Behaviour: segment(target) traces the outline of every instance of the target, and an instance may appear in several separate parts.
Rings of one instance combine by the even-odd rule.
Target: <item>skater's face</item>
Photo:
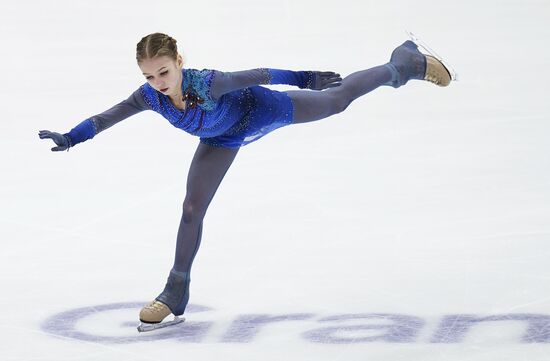
[[[139,66],[148,83],[156,90],[166,95],[171,96],[181,95],[181,87],[183,60],[179,54],[177,60],[174,60],[167,56],[156,57],[149,59],[145,59],[138,63]]]

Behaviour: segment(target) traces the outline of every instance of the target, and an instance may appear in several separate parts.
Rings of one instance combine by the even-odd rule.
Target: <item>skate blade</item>
[[[423,41],[416,36],[416,35],[411,32],[406,30],[406,33],[415,44],[423,49],[438,60],[446,67],[449,72],[452,81],[458,81],[458,75],[455,70],[451,67],[449,63],[447,62]]]
[[[153,331],[159,329],[164,328],[175,325],[181,323],[185,321],[185,318],[180,318],[176,316],[175,315],[174,320],[166,322],[158,323],[154,324],[146,323],[141,323],[136,329],[140,332],[146,332]]]

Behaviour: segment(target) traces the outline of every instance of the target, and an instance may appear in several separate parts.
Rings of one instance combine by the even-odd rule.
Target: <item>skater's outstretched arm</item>
[[[255,69],[232,72],[223,72],[215,70],[211,86],[211,95],[213,99],[218,99],[224,94],[236,90],[252,86],[266,84],[285,84],[297,86],[302,89],[307,89],[320,90],[332,87],[339,86],[342,79],[339,74],[332,72],[306,71],[296,71],[265,68],[257,68]]]
[[[52,151],[60,151],[67,150],[77,144],[92,138],[97,134],[104,130],[125,119],[144,110],[149,109],[142,96],[139,89],[138,89],[125,100],[119,103],[102,113],[93,116],[85,120],[79,124],[68,133],[62,134],[53,132],[46,130],[39,131],[39,136],[42,140],[47,138],[51,139],[56,143],[57,147],[52,148]]]

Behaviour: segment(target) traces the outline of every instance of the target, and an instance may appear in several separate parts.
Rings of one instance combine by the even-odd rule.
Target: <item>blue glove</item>
[[[328,88],[336,87],[341,85],[342,78],[341,78],[340,74],[328,71],[327,72],[313,71],[310,84],[306,87],[313,90],[320,90]]]
[[[52,132],[46,130],[38,132],[41,139],[48,138],[52,139],[58,146],[53,148],[52,147],[52,151],[59,151],[66,150],[74,146],[79,143],[83,142],[94,137],[96,133],[95,126],[91,119],[87,119],[79,124],[68,133],[63,134]]]
[[[59,133],[53,132],[46,130],[41,130],[40,132],[39,130],[39,135],[40,139],[44,139],[48,138],[51,139],[56,143],[57,147],[51,148],[52,151],[61,151],[68,150],[70,145],[69,141],[66,136],[63,135]]]
[[[298,71],[274,69],[270,68],[266,69],[269,73],[270,79],[268,84],[284,84],[295,85],[302,89],[321,90],[328,88],[339,86],[341,85],[341,79],[340,74],[330,71],[323,72],[319,71]]]

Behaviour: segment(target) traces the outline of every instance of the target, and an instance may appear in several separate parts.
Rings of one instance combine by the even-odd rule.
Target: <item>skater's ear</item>
[[[181,69],[183,68],[183,62],[184,64],[183,58],[179,53],[176,60],[176,62],[178,67]]]

